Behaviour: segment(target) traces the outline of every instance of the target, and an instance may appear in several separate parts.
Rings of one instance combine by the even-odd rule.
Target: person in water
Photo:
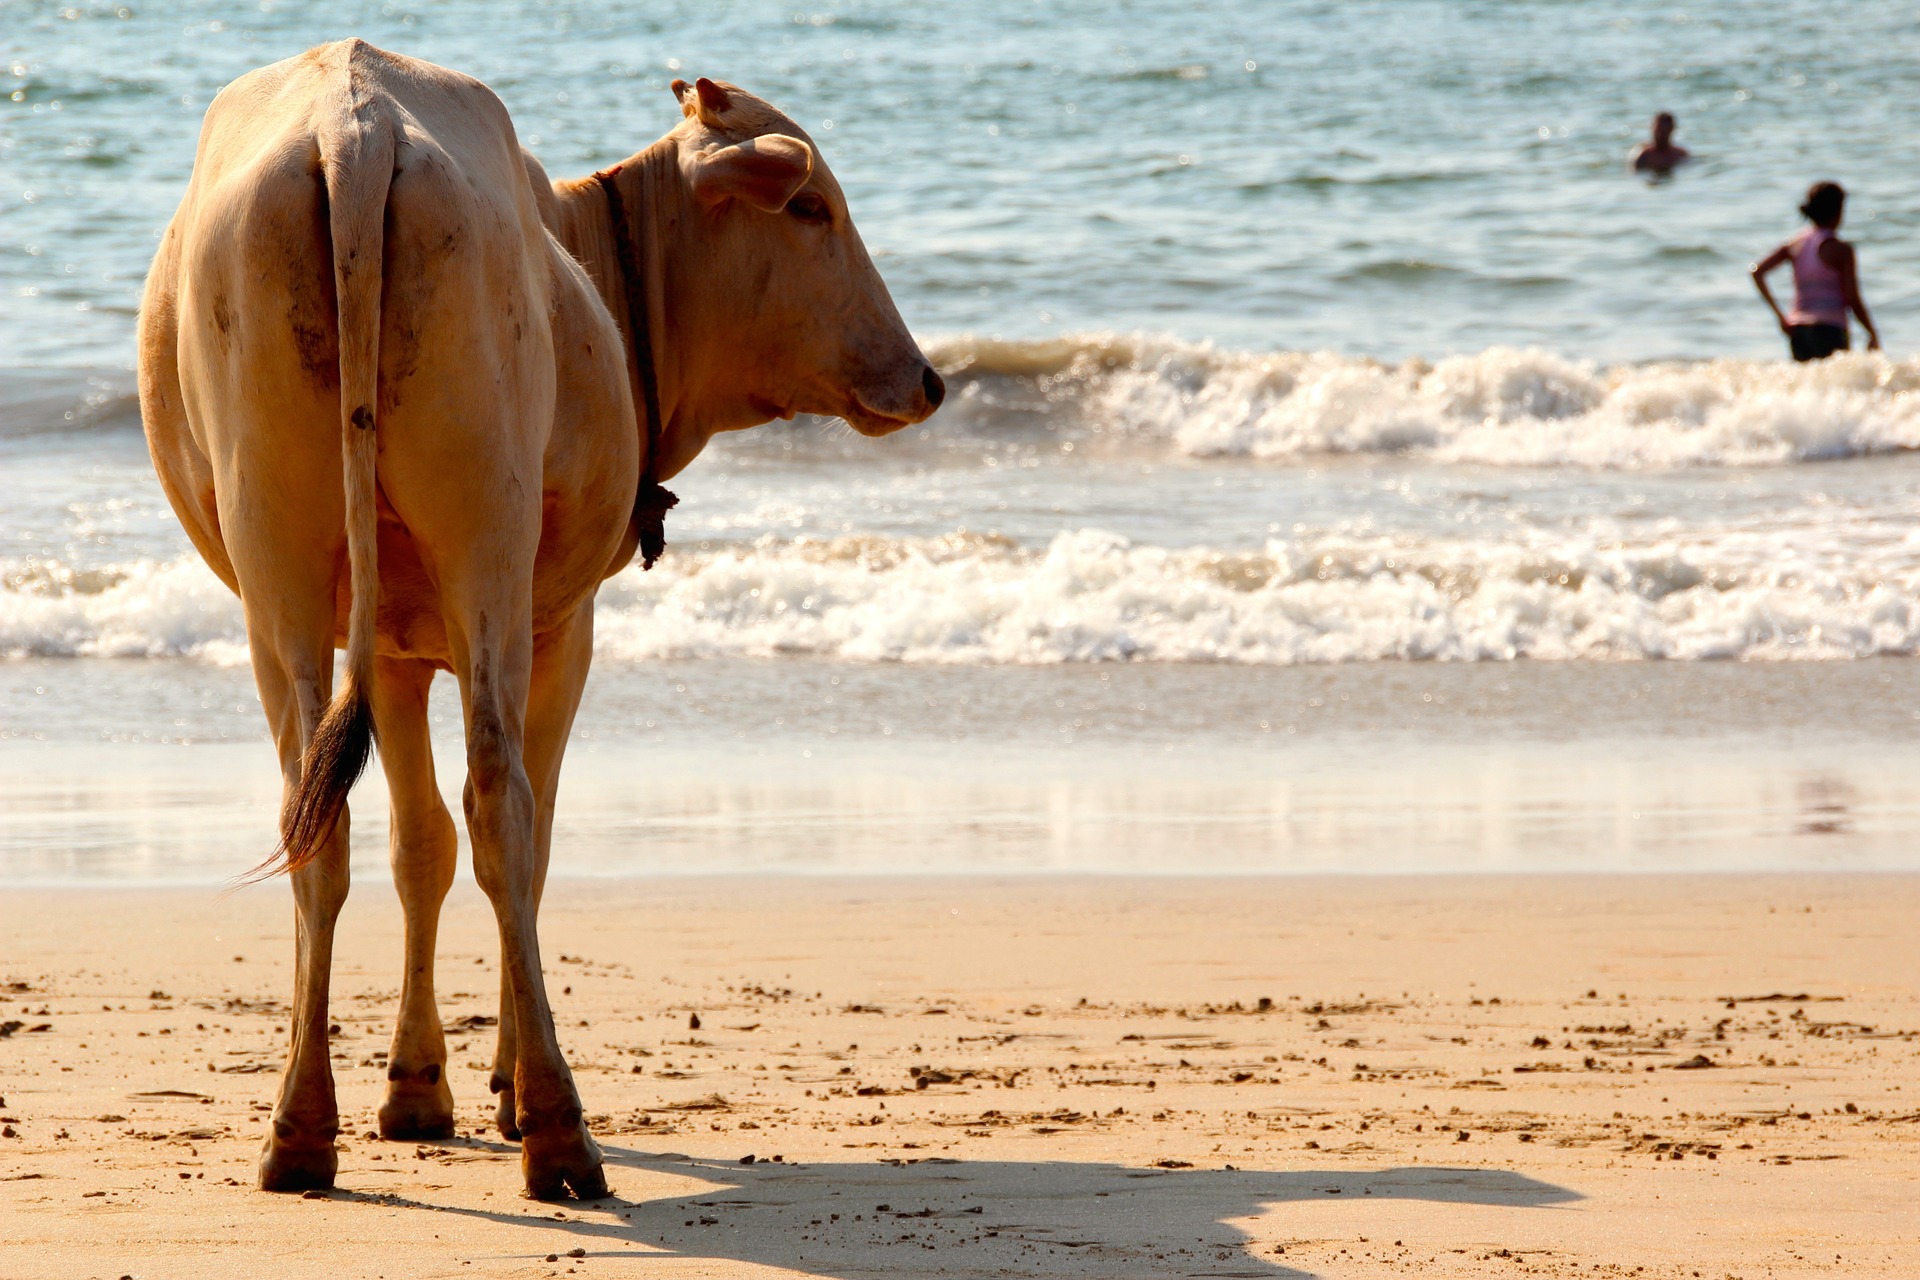
[[[1673,114],[1663,111],[1654,117],[1649,140],[1636,146],[1630,156],[1630,168],[1638,173],[1666,174],[1691,159],[1690,152],[1672,141],[1676,123]]]
[[[1800,211],[1813,226],[1785,243],[1750,268],[1752,279],[1789,341],[1792,358],[1802,363],[1850,349],[1849,314],[1857,315],[1868,336],[1868,350],[1879,350],[1881,341],[1859,291],[1855,250],[1836,235],[1844,214],[1845,192],[1838,183],[1822,182],[1811,187]],[[1765,276],[1785,263],[1791,263],[1795,289],[1793,309],[1783,314],[1768,286]]]

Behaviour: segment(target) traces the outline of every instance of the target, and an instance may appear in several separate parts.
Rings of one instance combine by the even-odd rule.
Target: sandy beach
[[[608,1161],[612,1199],[544,1206],[520,1198],[516,1150],[492,1134],[485,1077],[497,974],[490,912],[472,889],[455,890],[442,933],[438,976],[461,1137],[427,1146],[372,1137],[398,976],[398,910],[388,886],[364,877],[342,923],[335,980],[335,1065],[343,1112],[339,1188],[327,1196],[280,1198],[253,1189],[255,1154],[280,1068],[292,944],[286,890],[18,891],[0,899],[0,1276],[633,1276],[1673,1276],[1913,1275],[1920,1267],[1920,1101],[1913,1072],[1920,1029],[1915,876],[1445,878],[727,879],[556,883],[542,925],[561,1034]]]

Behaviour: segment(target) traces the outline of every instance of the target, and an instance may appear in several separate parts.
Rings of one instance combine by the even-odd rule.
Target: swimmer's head
[[[1670,142],[1675,128],[1675,118],[1671,113],[1662,111],[1655,116],[1652,123],[1652,140],[1655,145],[1664,147]]]
[[[1809,188],[1805,201],[1799,211],[1816,226],[1825,229],[1832,229],[1838,226],[1843,215],[1846,192],[1837,182],[1819,182]]]

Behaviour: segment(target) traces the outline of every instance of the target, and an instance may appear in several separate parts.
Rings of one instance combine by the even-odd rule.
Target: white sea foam
[[[1619,469],[1772,465],[1920,449],[1920,359],[1896,361],[1861,352],[1810,365],[1740,360],[1599,367],[1535,349],[1493,348],[1471,355],[1393,365],[1329,353],[1239,353],[1147,335],[1088,335],[1025,344],[958,338],[931,344],[935,360],[961,382],[1028,381],[1054,406],[1074,412],[1086,431],[1165,443],[1185,455],[1284,459],[1322,454],[1406,453],[1442,462]]]
[[[1704,542],[1560,540],[1524,535],[1496,541],[1418,541],[1337,536],[1271,541],[1257,550],[1168,549],[1082,528],[1034,549],[978,534],[931,539],[764,539],[703,552],[673,551],[650,573],[627,569],[601,590],[596,634],[603,660],[792,655],[921,663],[1046,663],[1129,660],[1294,664],[1379,659],[1839,659],[1920,652],[1920,535],[1871,539],[1841,532],[1725,532]],[[246,661],[239,605],[195,558],[86,575],[12,573],[0,602],[0,651],[10,655],[186,657],[220,664]]]
[[[107,569],[78,571],[56,562],[36,561],[0,569],[0,653],[10,657],[190,657],[228,666],[248,661],[243,616],[238,599],[193,554],[167,563],[144,560]]]
[[[1920,642],[1920,546],[1902,541],[1870,568],[1828,548],[1791,553],[1762,537],[1732,538],[1715,547],[1427,543],[1336,538],[1270,543],[1254,553],[1139,546],[1094,529],[1060,534],[1044,549],[1026,550],[985,540],[874,544],[865,539],[761,543],[700,557],[678,557],[647,575],[623,573],[603,595],[598,628],[602,652],[624,658],[796,654],[918,662],[1214,661],[1277,664],[1383,659],[1503,660],[1517,658],[1844,658],[1913,651]]]
[[[1720,507],[1654,486],[1655,506],[1636,506],[1643,479],[1605,473],[1682,466],[1768,466],[1920,447],[1920,364],[1860,355],[1808,367],[1738,361],[1597,368],[1534,351],[1501,350],[1400,367],[1329,354],[1238,355],[1156,338],[1100,337],[1017,344],[955,340],[935,350],[976,403],[941,419],[942,448],[974,449],[978,432],[1031,430],[1037,404],[1051,431],[1200,456],[1306,459],[1330,453],[1406,455],[1419,460],[1597,468],[1578,480],[1605,498],[1542,511],[1492,503],[1487,520],[1459,522],[1388,504],[1415,525],[1384,534],[1345,491],[1276,490],[1275,506],[1305,501],[1318,525],[1286,524],[1250,500],[1178,521],[1176,508],[1129,526],[1135,541],[1091,526],[1160,501],[1166,468],[1090,467],[1097,491],[1075,476],[1089,450],[1047,451],[1048,468],[994,472],[981,489],[953,490],[953,470],[886,470],[832,505],[867,453],[813,457],[791,472],[762,464],[683,515],[702,535],[680,534],[654,572],[623,571],[600,594],[599,649],[609,659],[799,654],[854,660],[969,663],[1208,661],[1277,664],[1379,659],[1842,658],[1920,652],[1920,522],[1894,468],[1849,468],[1811,489],[1785,468]],[[74,501],[70,472],[32,467],[72,468],[77,436],[15,446],[25,544],[64,548],[74,565],[44,557],[0,562],[0,655],[155,657],[244,664],[247,650],[240,606],[177,537],[134,446],[108,436],[85,451],[89,487]],[[992,505],[1004,483],[1022,540],[936,532]],[[800,512],[826,509],[816,529],[887,521],[888,534],[792,537]],[[1240,466],[1182,468],[1224,486]]]

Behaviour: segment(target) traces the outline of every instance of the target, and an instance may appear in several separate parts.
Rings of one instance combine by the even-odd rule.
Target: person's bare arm
[[[1853,246],[1830,239],[1821,249],[1821,258],[1839,272],[1846,306],[1858,317],[1868,336],[1868,350],[1877,350],[1881,347],[1879,336],[1860,293],[1857,276],[1857,259]]]
[[[1779,326],[1784,333],[1789,327],[1787,318],[1775,299],[1766,280],[1766,275],[1789,261],[1791,257],[1791,246],[1783,244],[1765,258],[1751,266],[1750,275],[1758,291],[1774,315]]]

